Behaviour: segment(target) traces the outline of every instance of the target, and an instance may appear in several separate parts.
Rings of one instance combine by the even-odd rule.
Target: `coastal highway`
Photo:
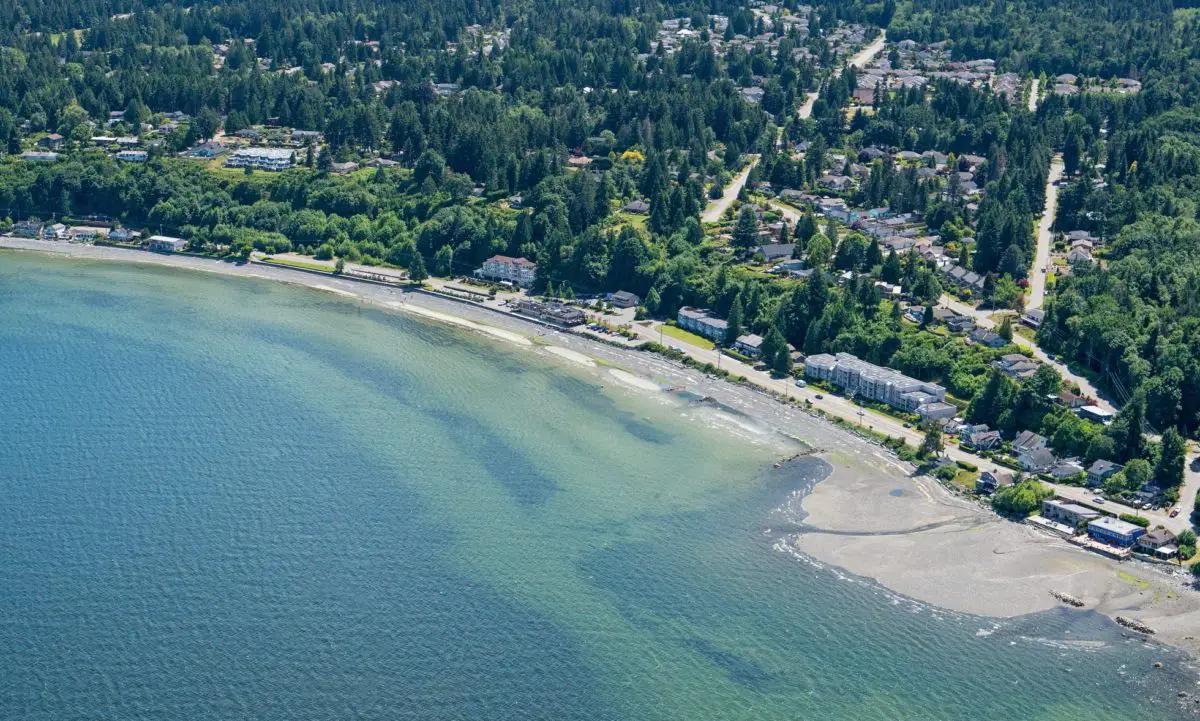
[[[393,307],[410,305],[431,307],[450,317],[473,319],[485,325],[511,329],[516,332],[548,336],[546,329],[509,314],[437,296],[408,293],[400,289],[311,273],[286,267],[255,264],[234,264],[196,256],[158,254],[120,248],[83,245],[5,237],[0,237],[0,247],[58,253],[83,258],[144,263],[295,283]],[[901,421],[868,409],[861,409],[847,399],[835,396],[817,399],[814,389],[796,387],[791,379],[777,379],[729,357],[719,357],[721,367],[746,377],[750,383],[763,389],[813,403],[813,407],[854,424],[861,423],[879,432],[919,445],[923,435],[919,429],[904,427]],[[672,379],[671,383],[697,384],[698,389],[728,385],[707,379],[664,358],[593,342],[578,334],[555,330],[551,334],[569,347],[616,364],[637,369],[648,365],[664,369],[676,367],[690,380]],[[1191,453],[1184,491],[1184,512],[1174,519],[1159,511],[1138,512],[1154,525],[1162,525],[1177,533],[1189,526],[1190,499],[1200,487],[1200,467]],[[699,361],[718,363],[718,353],[671,338],[667,343]],[[996,464],[949,444],[945,455],[954,460],[963,460],[984,469],[994,468]],[[659,341],[658,323],[635,323],[632,327],[645,340]],[[1053,486],[1065,497],[1089,502],[1093,494],[1086,489]],[[855,450],[852,436],[816,434],[837,446]],[[1135,511],[1109,501],[1105,509],[1118,513]],[[780,414],[791,412],[788,406],[778,405]],[[656,377],[659,373],[652,370],[649,375]]]
[[[784,394],[801,401],[810,400],[814,408],[856,425],[864,425],[875,431],[896,438],[903,438],[912,445],[919,446],[923,439],[924,431],[915,427],[906,428],[902,421],[870,409],[861,408],[850,400],[808,387],[797,387],[791,379],[775,379],[765,372],[713,350],[698,347],[676,338],[668,338],[665,343],[700,362],[712,363],[733,374],[745,376],[749,382],[766,390]],[[1110,500],[1102,504],[1105,510],[1118,515],[1126,513],[1139,515],[1149,520],[1152,526],[1162,525],[1177,534],[1191,525],[1188,513],[1191,505],[1189,500],[1185,502],[1185,511],[1175,518],[1170,518],[1167,512],[1158,510],[1142,511]],[[996,463],[950,443],[945,446],[945,455],[952,460],[973,464],[981,470],[1001,469]],[[1096,490],[1047,482],[1060,495],[1073,501],[1094,505]],[[659,342],[658,321],[647,324],[634,324],[634,329],[644,339]],[[1187,494],[1190,487],[1200,488],[1200,463],[1189,474],[1182,494]],[[1181,494],[1181,498],[1190,499],[1196,493],[1193,489],[1190,496]]]

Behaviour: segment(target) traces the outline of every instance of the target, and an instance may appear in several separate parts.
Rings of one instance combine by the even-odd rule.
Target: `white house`
[[[149,238],[149,250],[156,252],[170,253],[181,251],[185,249],[187,241],[183,239],[174,237],[158,235],[154,235]]]

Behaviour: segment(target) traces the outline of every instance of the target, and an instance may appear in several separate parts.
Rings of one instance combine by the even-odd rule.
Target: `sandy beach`
[[[361,302],[461,328],[595,374],[599,382],[635,393],[659,393],[670,386],[710,398],[733,411],[731,420],[770,428],[814,447],[834,470],[809,493],[795,498],[797,528],[785,538],[788,550],[875,580],[898,594],[955,611],[994,617],[1013,617],[1060,607],[1050,590],[1065,592],[1083,599],[1088,610],[1136,618],[1158,630],[1153,638],[1200,656],[1200,593],[1184,586],[1190,580],[1177,572],[1140,562],[1116,562],[1082,550],[1030,528],[999,518],[970,499],[958,496],[927,477],[915,477],[912,468],[872,443],[754,389],[717,380],[656,355],[616,347],[448,298],[257,264],[241,265],[202,258],[1,237],[0,248],[56,253],[83,260],[136,262],[290,283],[325,292],[349,302]]]

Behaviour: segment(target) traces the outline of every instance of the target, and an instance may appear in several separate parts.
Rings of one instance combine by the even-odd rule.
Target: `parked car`
[[[1105,500],[1100,497],[1096,497],[1092,499],[1092,501],[1097,504],[1105,504]]]
[[[903,427],[907,429],[912,427],[911,424],[912,423],[904,422],[902,425]]]
[[[802,379],[798,379],[795,383],[797,387],[801,387],[802,388],[807,386],[807,382],[806,381]]]
[[[1180,508],[1177,506],[1171,509],[1169,516],[1172,518],[1174,518],[1178,516],[1180,512]]]

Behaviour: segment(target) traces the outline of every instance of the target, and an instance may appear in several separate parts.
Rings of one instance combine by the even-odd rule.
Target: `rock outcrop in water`
[[[1120,625],[1140,633],[1147,634],[1154,634],[1155,630],[1147,625],[1137,620],[1121,616],[1116,616],[1114,620]]]
[[[1079,608],[1085,605],[1084,601],[1078,598],[1063,592],[1052,590],[1049,593],[1057,599],[1073,607]]]

